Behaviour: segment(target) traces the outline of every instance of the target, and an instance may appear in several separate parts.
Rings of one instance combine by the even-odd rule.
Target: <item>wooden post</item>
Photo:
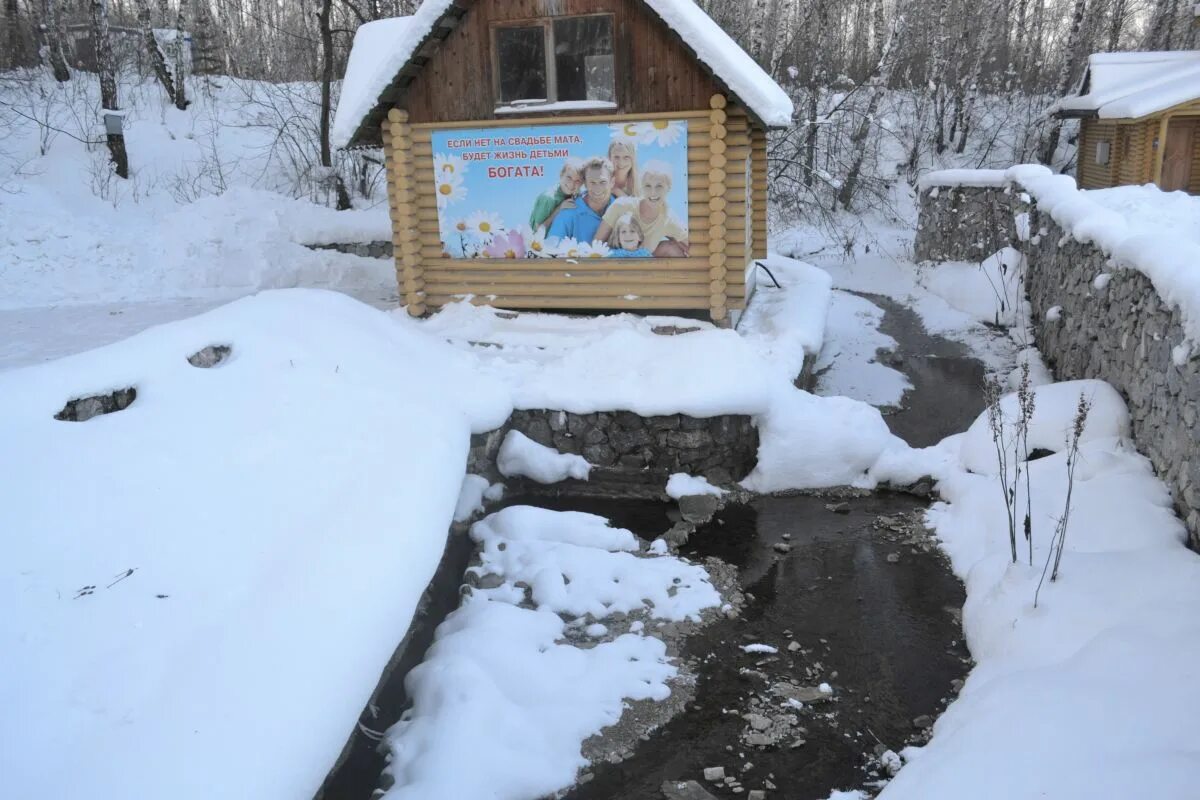
[[[726,142],[727,98],[721,94],[716,94],[711,97],[709,159],[709,267],[710,316],[714,322],[723,323],[727,318],[727,261],[726,249],[727,221],[725,193],[727,172]]]
[[[1159,122],[1158,135],[1158,147],[1153,150],[1153,174],[1152,178],[1153,182],[1156,186],[1161,186],[1162,174],[1170,116],[1169,114],[1164,114]]]
[[[384,128],[384,144],[389,156],[388,189],[393,228],[393,241],[399,290],[410,316],[421,316],[426,312],[424,285],[420,259],[420,248],[416,215],[415,169],[412,148],[412,134],[406,111],[394,108],[388,112],[388,121]]]

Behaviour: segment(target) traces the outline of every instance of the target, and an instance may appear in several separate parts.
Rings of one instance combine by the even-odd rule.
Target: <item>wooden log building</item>
[[[1076,178],[1080,188],[1089,189],[1153,183],[1163,190],[1200,194],[1200,51],[1093,53],[1077,93],[1059,102],[1056,113],[1063,118],[1080,117]]]
[[[418,316],[457,298],[512,309],[705,310],[719,323],[745,304],[747,269],[767,252],[767,130],[790,124],[793,107],[785,92],[690,0],[426,0],[413,16],[368,23],[357,32],[332,133],[338,147],[384,146],[399,289],[408,313]]]

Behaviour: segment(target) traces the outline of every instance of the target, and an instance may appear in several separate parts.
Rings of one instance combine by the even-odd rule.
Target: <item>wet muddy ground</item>
[[[914,311],[886,297],[862,293],[862,296],[886,311],[878,330],[896,339],[897,347],[891,354],[881,354],[879,360],[906,375],[913,387],[905,393],[901,408],[890,411],[883,416],[891,431],[913,447],[926,447],[935,444],[945,437],[965,430],[985,407],[982,390],[985,374],[984,364],[971,356],[967,347],[943,337],[929,334]]]
[[[832,789],[862,786],[882,775],[876,752],[923,740],[925,726],[943,707],[969,666],[957,619],[964,592],[916,522],[921,505],[903,495],[877,494],[843,501],[813,496],[760,499],[748,506],[729,506],[693,536],[682,553],[693,558],[716,556],[738,567],[744,591],[752,595],[741,617],[712,624],[686,643],[684,657],[693,660],[700,677],[696,695],[683,714],[649,736],[625,762],[595,766],[582,784],[564,796],[573,800],[611,800],[615,798],[660,798],[663,781],[698,780],[715,797],[738,797],[763,788],[769,797],[805,800],[826,798]],[[662,529],[668,506],[646,503],[614,509],[611,501],[557,500],[539,503],[603,514],[645,536]],[[833,691],[829,697],[794,708],[780,686],[811,690],[824,681]],[[737,783],[704,781],[704,769],[719,766]],[[743,647],[754,643],[775,647],[779,653],[746,652]],[[845,514],[827,508],[843,502]],[[772,738],[766,747],[751,743]]]

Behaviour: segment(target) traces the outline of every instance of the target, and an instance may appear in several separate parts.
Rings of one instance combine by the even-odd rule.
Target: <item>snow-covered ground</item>
[[[7,335],[0,345],[0,369],[42,361],[116,341],[156,323],[182,318],[263,289],[301,286],[335,288],[380,305],[396,295],[391,262],[311,249],[302,245],[391,239],[386,203],[359,198],[362,209],[342,212],[294,196],[315,193],[308,152],[293,146],[304,116],[287,111],[310,102],[304,85],[277,86],[227,78],[196,94],[186,113],[166,103],[155,83],[122,85],[131,178],[122,182],[108,174],[106,149],[82,143],[90,135],[78,109],[98,105],[94,80],[59,85],[45,76],[14,72],[0,77],[0,114],[7,128],[0,164],[0,325]],[[28,116],[64,131],[40,129]]]
[[[1119,396],[1106,383],[1084,382],[1045,385],[1035,392],[1034,441],[1057,454],[1030,462],[1032,551],[1018,528],[1018,562],[1011,563],[1010,540],[991,436],[983,417],[969,430],[921,453],[893,453],[876,469],[876,478],[892,471],[902,481],[921,471],[936,475],[941,498],[927,517],[968,591],[962,622],[975,665],[959,696],[936,723],[929,744],[902,752],[907,764],[879,796],[887,800],[941,797],[1194,798],[1200,751],[1190,733],[1200,698],[1195,666],[1200,655],[1200,623],[1190,611],[1200,603],[1200,556],[1185,548],[1185,528],[1172,511],[1169,493],[1128,439],[1128,414]],[[1073,484],[1068,481],[1065,448],[1080,394],[1092,401]],[[1070,509],[1060,577],[1036,590],[1049,560],[1056,523]],[[1021,489],[1016,505],[1018,526],[1027,509]],[[1015,400],[1005,403],[1011,425]]]
[[[512,410],[503,387],[475,374],[458,352],[338,293],[290,290],[252,297],[81,355],[0,374],[0,436],[7,458],[0,460],[0,648],[5,654],[0,670],[0,767],[7,795],[29,797],[46,794],[48,775],[62,797],[311,797],[319,787],[404,631],[438,562],[462,484],[469,434],[499,426]],[[130,407],[80,423],[54,419],[68,399],[128,388],[138,392]],[[188,355],[216,343],[233,348],[227,360],[207,370],[189,365]],[[413,392],[414,370],[430,382]]]

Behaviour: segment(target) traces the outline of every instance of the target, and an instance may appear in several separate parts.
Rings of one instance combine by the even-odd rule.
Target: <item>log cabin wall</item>
[[[766,255],[766,132],[737,102],[727,97],[676,35],[640,2],[633,0],[477,0],[403,93],[383,126],[398,280],[404,305],[416,316],[468,294],[478,303],[518,309],[701,310],[721,324],[746,303],[746,271],[753,258]],[[638,119],[679,119],[688,122],[688,258],[545,260],[451,259],[443,252],[435,193],[432,136],[434,130],[615,122]],[[539,113],[535,106],[522,114],[495,115],[491,27],[494,22],[601,12],[614,14],[616,112]]]
[[[1079,137],[1077,177],[1079,187],[1089,189],[1115,186],[1116,163],[1120,157],[1120,151],[1117,145],[1117,123],[1109,120],[1083,119],[1081,123]],[[1102,163],[1097,161],[1098,146],[1107,143],[1109,151],[1107,162]]]
[[[1156,182],[1160,142],[1170,120],[1200,118],[1200,99],[1168,109],[1161,113],[1144,118],[1115,120],[1086,118],[1081,120],[1077,161],[1077,183],[1084,189],[1106,188],[1122,185],[1139,185]],[[1192,194],[1200,194],[1200,136],[1196,136],[1192,152],[1192,163],[1187,191]],[[1111,155],[1107,166],[1095,163],[1096,142],[1110,141]]]
[[[601,13],[612,13],[616,100],[619,112],[632,114],[708,108],[710,97],[721,90],[678,37],[648,7],[636,0],[474,0],[459,25],[442,43],[397,102],[408,111],[412,123],[495,119],[494,74],[491,31],[494,24],[528,19]]]
[[[714,321],[725,321],[728,311],[745,307],[745,267],[755,252],[749,237],[758,224],[764,231],[758,250],[765,253],[765,194],[751,190],[754,200],[748,203],[747,175],[753,180],[751,127],[744,110],[714,94],[707,109],[645,116],[686,120],[688,127],[688,220],[690,251],[687,258],[653,259],[510,260],[449,258],[443,255],[433,181],[421,177],[433,175],[431,131],[451,126],[443,123],[410,125],[405,111],[393,108],[385,127],[389,193],[398,276],[403,302],[415,316],[467,294],[475,301],[510,308],[609,309],[632,310],[707,310]],[[493,127],[638,119],[638,115],[579,116],[491,121]],[[487,126],[487,122],[467,121],[461,127]]]

